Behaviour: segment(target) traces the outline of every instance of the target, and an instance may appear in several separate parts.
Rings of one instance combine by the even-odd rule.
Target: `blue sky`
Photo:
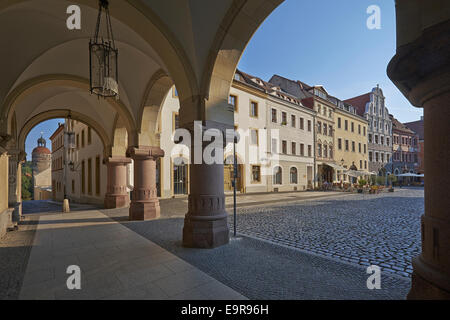
[[[383,90],[390,113],[402,122],[417,121],[423,113],[421,109],[412,106],[387,77],[386,72],[387,65],[395,53],[396,41],[394,0],[285,0],[266,20],[256,32],[245,51],[239,65],[241,70],[267,80],[274,74],[301,81],[313,85],[324,85],[329,93],[343,100],[366,93],[378,84]],[[29,159],[42,130],[47,140],[56,129],[61,119],[54,119],[40,124],[31,131],[26,142],[26,150]],[[369,30],[366,26],[366,21],[369,16],[366,11],[370,5],[378,5],[381,10],[381,30]],[[50,150],[50,141],[47,145]]]
[[[379,84],[386,98],[386,105],[391,113],[402,122],[419,120],[423,113],[422,109],[413,107],[388,78],[386,72],[387,65],[395,54],[396,44],[395,9],[394,0],[316,0],[312,1],[302,0],[285,0],[266,20],[257,31],[248,45],[237,68],[268,81],[274,73],[295,80],[300,80],[311,85],[323,85],[330,94],[343,100],[366,93]],[[369,30],[365,24],[369,15],[365,12],[370,5],[378,5],[381,10],[381,29]]]

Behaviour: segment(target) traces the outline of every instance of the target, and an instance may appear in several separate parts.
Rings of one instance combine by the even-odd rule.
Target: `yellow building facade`
[[[367,138],[368,126],[367,120],[356,114],[352,106],[342,104],[335,109],[335,159],[336,163],[348,170],[360,171],[368,173],[368,142]],[[342,172],[344,170],[338,170],[336,177],[337,181],[348,182],[352,180],[348,175]]]

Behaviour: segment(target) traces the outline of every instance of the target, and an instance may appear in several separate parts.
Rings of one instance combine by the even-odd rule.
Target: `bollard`
[[[68,199],[64,199],[63,204],[63,208],[62,212],[65,213],[71,212],[70,211],[69,201]]]

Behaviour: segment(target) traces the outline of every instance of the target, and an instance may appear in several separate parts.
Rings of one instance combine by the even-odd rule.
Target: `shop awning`
[[[334,163],[324,163],[322,164],[327,165],[337,170],[345,170],[347,169],[343,167]]]
[[[358,177],[363,176],[370,175],[370,173],[365,171],[353,170],[346,170],[348,171],[344,172],[346,174],[353,177]]]

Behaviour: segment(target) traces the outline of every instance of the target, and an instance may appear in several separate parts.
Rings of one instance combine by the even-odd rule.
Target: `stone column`
[[[421,219],[422,247],[421,255],[413,259],[413,274],[411,291],[408,296],[409,299],[450,299],[450,198],[448,192],[450,177],[450,142],[449,135],[450,113],[450,92],[427,101],[424,105],[424,112],[425,140],[427,144],[427,150],[425,154],[425,213]]]
[[[192,136],[190,170],[190,193],[188,199],[188,211],[185,217],[183,232],[183,245],[187,247],[204,248],[213,248],[229,243],[229,232],[227,220],[228,215],[225,209],[224,178],[224,168],[223,161],[218,164],[206,164],[203,159],[198,159],[200,164],[195,164],[195,135],[190,127],[191,137]],[[215,123],[211,121],[203,121],[203,131],[213,128],[219,129],[225,139],[225,126],[219,123]],[[202,144],[202,155],[204,149],[209,142]]]
[[[391,79],[414,106],[424,107],[424,125],[426,146],[425,159],[425,212],[421,220],[422,251],[420,256],[413,258],[413,273],[411,290],[408,295],[408,299],[450,299],[450,198],[448,193],[450,178],[450,143],[449,134],[450,112],[450,61],[447,56],[450,49],[448,38],[450,30],[450,19],[446,22],[428,27],[422,31],[422,35],[412,42],[397,48],[397,53],[388,66],[388,74]],[[397,19],[402,18],[402,14],[410,12],[406,10],[397,14]],[[405,19],[404,23],[413,22],[418,19]],[[406,1],[402,5],[409,5]]]
[[[107,191],[105,195],[104,205],[106,209],[127,207],[130,201],[129,196],[127,190],[127,165],[132,162],[130,158],[117,156],[113,156],[106,160],[107,170]]]
[[[139,148],[133,147],[129,148],[127,152],[134,161],[134,188],[132,192],[132,198],[129,213],[129,220],[147,220],[159,218],[160,214],[160,210],[159,201],[157,197],[156,176],[156,160],[160,157],[164,157],[164,151],[158,147],[139,146]]]
[[[14,209],[12,216],[12,220],[16,225],[20,220],[22,215],[21,196],[21,163],[23,155],[19,150],[8,150],[9,157],[8,186],[8,207]]]

